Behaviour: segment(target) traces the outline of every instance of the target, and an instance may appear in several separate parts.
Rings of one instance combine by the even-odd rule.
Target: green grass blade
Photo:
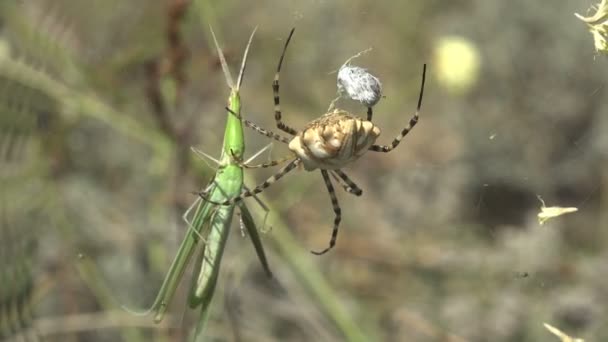
[[[199,201],[190,227],[180,246],[163,282],[154,302],[148,310],[142,312],[138,312],[131,310],[124,306],[122,308],[137,315],[145,315],[154,312],[154,321],[158,323],[162,320],[184,273],[203,232],[204,223],[210,215],[213,207],[210,203]]]
[[[200,239],[200,235],[205,222],[208,216],[210,216],[212,205],[201,201],[195,215],[195,220],[192,222],[191,227],[179,248],[175,258],[169,270],[157,297],[151,309],[155,312],[154,319],[156,323],[161,321],[183,275],[187,266]]]
[[[270,277],[272,277],[272,273],[270,269],[258,231],[252,216],[249,210],[245,204],[242,201],[239,205],[242,220],[245,227],[254,246],[257,255],[266,273]]]

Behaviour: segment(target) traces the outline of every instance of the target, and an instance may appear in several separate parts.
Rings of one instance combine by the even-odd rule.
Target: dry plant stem
[[[176,101],[178,104],[183,92],[183,88],[186,82],[186,78],[184,70],[184,64],[188,56],[188,48],[184,45],[180,29],[180,25],[188,9],[191,0],[168,0],[168,7],[167,12],[168,16],[167,33],[166,31],[168,47],[168,73],[171,75],[175,82],[176,88]]]
[[[167,0],[167,24],[166,29],[167,49],[164,56],[148,62],[146,66],[146,73],[147,77],[146,92],[149,101],[155,118],[160,129],[172,143],[176,160],[173,180],[174,184],[170,202],[176,212],[182,212],[186,209],[179,200],[183,191],[179,185],[187,176],[190,158],[189,151],[193,125],[189,122],[181,126],[177,124],[175,115],[179,113],[181,95],[186,85],[186,80],[184,68],[188,52],[183,43],[180,27],[188,8],[190,1],[186,0]],[[162,82],[171,82],[175,91],[172,95],[160,91]]]

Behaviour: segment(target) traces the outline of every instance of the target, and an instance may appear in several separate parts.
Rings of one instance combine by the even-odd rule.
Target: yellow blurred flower
[[[435,67],[436,69],[435,74],[440,84],[450,91],[459,94],[465,93],[473,87],[478,79],[481,60],[477,47],[471,41],[466,38],[458,36],[446,36],[438,40],[434,50]]]

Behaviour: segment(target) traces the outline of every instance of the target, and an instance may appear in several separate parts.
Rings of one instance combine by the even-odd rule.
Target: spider
[[[251,190],[244,190],[240,195],[221,203],[214,203],[220,205],[229,205],[248,197],[258,194],[288,173],[300,165],[307,171],[319,169],[329,194],[335,216],[332,233],[328,247],[320,251],[310,251],[314,254],[319,255],[326,253],[335,246],[337,238],[339,225],[341,221],[341,209],[330,176],[347,192],[357,196],[362,195],[362,190],[340,169],[355,161],[368,151],[381,152],[386,153],[392,151],[418,122],[423,95],[426,71],[426,64],[423,65],[422,80],[416,112],[410,120],[408,125],[394,139],[389,146],[374,144],[380,133],[380,129],[371,121],[373,113],[371,106],[367,110],[367,120],[362,119],[344,110],[336,108],[309,123],[300,132],[283,123],[279,94],[279,77],[286,50],[295,31],[294,27],[290,32],[282,51],[272,85],[274,98],[274,109],[276,125],[279,129],[293,137],[289,139],[271,131],[265,129],[247,120],[243,120],[246,126],[265,136],[287,144],[292,153],[288,157],[257,165],[248,165],[239,160],[233,155],[236,161],[246,168],[263,168],[275,166],[287,161],[292,160],[272,176]],[[205,193],[198,193],[203,199],[208,200]]]

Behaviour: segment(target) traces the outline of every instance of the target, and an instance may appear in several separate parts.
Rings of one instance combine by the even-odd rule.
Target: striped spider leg
[[[372,145],[369,150],[377,152],[382,152],[386,153],[389,152],[398,146],[401,141],[417,123],[419,119],[419,113],[421,108],[425,82],[426,70],[426,64],[424,64],[423,67],[421,86],[417,105],[416,110],[413,116],[410,120],[407,126],[395,137],[390,146],[378,145]],[[368,112],[368,116],[372,115],[371,114],[371,107]]]
[[[337,108],[332,109],[327,113],[309,123],[299,132],[282,123],[279,94],[279,74],[288,44],[294,32],[293,28],[284,46],[272,86],[275,106],[275,119],[278,128],[294,136],[290,139],[265,129],[247,120],[243,120],[244,124],[259,133],[268,137],[286,144],[292,153],[289,157],[250,167],[270,167],[288,161],[279,171],[251,190],[243,190],[240,195],[226,201],[216,204],[229,205],[239,201],[244,198],[256,195],[299,166],[307,171],[320,170],[327,189],[329,193],[335,217],[331,238],[327,248],[319,252],[311,251],[315,254],[324,254],[335,246],[341,217],[341,211],[331,179],[332,177],[349,193],[360,196],[363,191],[340,169],[357,160],[369,150],[377,152],[389,152],[398,146],[401,141],[417,123],[422,101],[426,72],[426,63],[423,67],[421,86],[416,111],[406,127],[397,135],[389,146],[379,145],[374,144],[381,131],[371,120],[364,120],[344,110]],[[372,117],[372,110],[368,106],[367,115],[368,119]],[[201,197],[207,200],[205,194],[201,193]]]
[[[315,251],[310,251],[314,254],[320,255],[325,253],[331,249],[335,245],[337,238],[338,228],[341,221],[341,209],[339,205],[336,193],[330,178],[330,174],[339,185],[348,193],[358,196],[362,196],[362,191],[344,172],[339,169],[332,168],[330,169],[321,169],[321,173],[330,196],[333,210],[335,214],[334,226],[330,240],[329,247],[319,252]],[[233,155],[235,161],[245,168],[263,168],[275,166],[287,161],[291,159],[290,163],[257,187],[250,191],[248,190],[243,191],[240,196],[234,198],[226,202],[216,204],[227,204],[236,202],[246,197],[253,196],[261,192],[300,164],[301,160],[297,155],[292,155],[258,165],[247,165],[247,163],[243,163]],[[243,120],[246,126],[251,128],[263,135],[287,144],[293,142],[275,133],[267,130],[247,120]],[[309,126],[315,124],[319,119],[310,123]],[[314,168],[309,170],[311,172]]]
[[[362,190],[342,171],[338,169],[335,170],[331,170],[331,175],[337,183],[341,185],[346,192],[358,196],[362,196]]]
[[[287,48],[295,30],[295,28],[292,28],[286,41],[281,55],[279,61],[275,75],[272,85],[274,102],[275,120],[278,128],[289,134],[294,136],[298,134],[297,130],[294,129],[284,124],[281,119],[282,114],[280,109],[279,86],[279,76],[282,65]]]

